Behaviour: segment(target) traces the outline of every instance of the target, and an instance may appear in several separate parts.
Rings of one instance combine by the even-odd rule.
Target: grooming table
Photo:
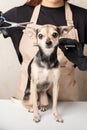
[[[60,123],[55,121],[53,117],[52,110],[52,108],[51,108],[45,112],[40,112],[41,116],[41,121],[39,123],[35,123],[33,120],[33,113],[29,113],[28,110],[27,110],[22,106],[21,101],[20,101],[14,99],[8,100],[2,99],[4,100],[0,100],[0,130],[72,130],[76,129],[81,130],[87,130],[87,102],[59,102],[59,106],[58,109],[62,116],[64,120],[64,123]]]

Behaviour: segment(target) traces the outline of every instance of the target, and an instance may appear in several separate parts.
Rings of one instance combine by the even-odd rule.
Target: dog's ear
[[[61,26],[57,27],[57,30],[61,38],[61,36],[63,36],[68,35],[66,34],[70,32],[69,31],[74,27],[72,26]]]
[[[42,26],[43,25],[36,25],[34,29],[34,30],[36,34],[36,37],[39,31]]]
[[[36,33],[36,37],[37,37],[39,30],[40,29],[36,29],[35,31]]]

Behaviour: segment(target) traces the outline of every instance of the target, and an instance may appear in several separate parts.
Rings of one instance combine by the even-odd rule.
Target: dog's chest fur
[[[53,85],[56,80],[58,81],[60,73],[59,70],[59,63],[56,56],[53,54],[50,58],[45,56],[44,57],[44,61],[43,59],[43,55],[42,57],[40,53],[40,56],[38,52],[32,63],[31,70],[31,78],[34,83],[36,86],[38,91],[45,91],[49,89],[49,88],[53,86]]]
[[[53,84],[54,81],[55,83],[55,80],[58,80],[59,74],[59,69],[57,68],[53,69],[55,68],[51,69],[50,69],[39,67],[38,66],[35,62],[32,64],[32,67],[31,76],[33,80],[36,85],[38,91],[44,91],[49,89]]]

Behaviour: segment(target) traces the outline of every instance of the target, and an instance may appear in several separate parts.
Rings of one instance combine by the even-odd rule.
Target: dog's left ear
[[[57,30],[60,36],[64,36],[67,35],[67,32],[68,34],[71,29],[72,31],[73,26],[60,26],[56,28],[58,29]]]

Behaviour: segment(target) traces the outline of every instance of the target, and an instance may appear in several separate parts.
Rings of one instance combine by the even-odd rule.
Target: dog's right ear
[[[36,25],[34,29],[36,30],[34,30],[36,34],[36,37],[38,33],[40,28],[43,26],[41,25]]]
[[[60,37],[63,36],[67,35],[69,32],[73,27],[74,26],[60,26],[56,28],[58,29],[57,30],[58,32]]]
[[[35,31],[36,33],[36,37],[37,37],[39,30],[40,29],[36,29]]]

